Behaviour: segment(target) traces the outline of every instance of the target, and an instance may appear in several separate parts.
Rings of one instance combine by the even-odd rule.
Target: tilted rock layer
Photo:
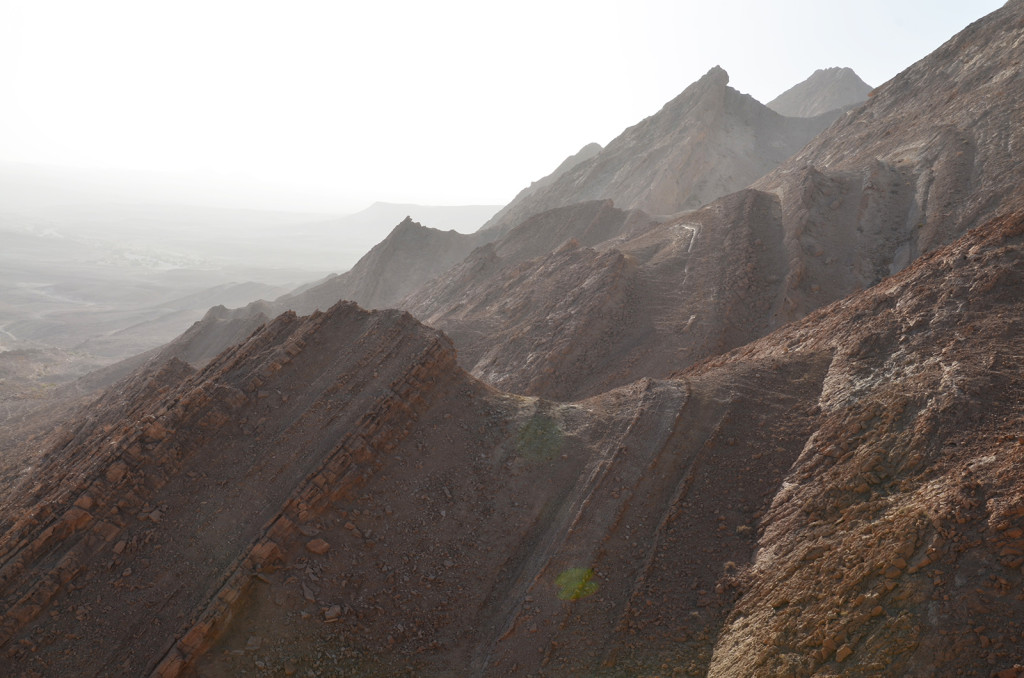
[[[366,311],[347,301],[302,318],[291,312],[251,327],[219,309],[183,343],[115,385],[64,426],[0,502],[0,654],[6,674],[32,676],[424,675],[1015,676],[1021,672],[1024,566],[1024,237],[1018,110],[1024,3],[1011,1],[878,90],[876,96],[755,186],[665,223],[600,200],[537,214],[465,260],[410,306],[437,304],[437,325],[450,321],[455,341],[400,311]],[[526,384],[527,396],[504,393],[459,368],[458,343],[466,344],[472,369],[496,383]],[[242,340],[198,369],[184,361],[213,351],[220,330]]]
[[[643,380],[586,400],[561,403],[499,393],[461,372],[449,340],[398,311],[368,313],[349,303],[306,318],[284,314],[198,372],[176,359],[109,392],[41,463],[27,484],[5,500],[0,545],[0,648],[13,675],[230,675],[314,670],[331,675],[389,675],[408,670],[427,675],[632,675],[669,670],[684,675],[955,675],[1012,669],[1020,633],[1024,466],[1024,376],[1018,357],[1024,349],[1024,214],[993,220],[885,282],[727,355],[708,360],[666,380]]]

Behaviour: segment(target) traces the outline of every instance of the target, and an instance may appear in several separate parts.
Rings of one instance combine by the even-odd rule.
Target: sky
[[[479,0],[276,0],[0,0],[0,161],[107,171],[117,176],[144,176],[204,189],[207,202],[223,187],[225,206],[348,212],[378,201],[442,205],[502,204],[590,141],[605,144],[629,126],[650,115],[716,64],[729,71],[731,86],[766,102],[823,67],[848,66],[875,87],[926,55],[972,21],[1000,7],[1004,0],[862,0],[842,3],[829,0],[520,0],[514,3]]]

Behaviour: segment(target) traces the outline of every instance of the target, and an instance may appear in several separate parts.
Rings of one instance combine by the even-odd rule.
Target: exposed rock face
[[[548,185],[523,193],[483,227],[503,234],[528,217],[558,207],[589,200],[610,199],[621,209],[638,209],[654,215],[667,215],[700,206],[749,184],[792,155],[833,120],[834,116],[808,120],[781,117],[750,97],[728,87],[728,74],[718,66],[671,101],[659,112],[625,131],[591,159],[577,164]]]
[[[933,53],[880,87],[866,105],[850,112],[788,162],[754,184],[753,188],[777,195],[785,224],[785,245],[794,277],[788,293],[791,320],[822,304],[810,286],[832,287],[828,297],[837,298],[855,289],[868,286],[905,267],[917,257],[949,242],[993,217],[1024,185],[1024,165],[1015,151],[1024,141],[1024,129],[1018,123],[1024,91],[1024,74],[1014,64],[1024,57],[1024,8],[1016,2],[971,25]]]
[[[466,262],[403,302],[413,314],[451,334],[460,350],[460,363],[478,377],[503,389],[555,398],[589,396],[650,374],[663,376],[690,363],[741,345],[770,332],[784,314],[790,269],[784,242],[784,226],[778,202],[772,195],[750,190],[738,192],[682,219],[660,224],[638,213],[630,218],[606,204],[606,214],[632,226],[601,242],[569,240],[559,250],[531,259],[505,262],[499,254],[506,240],[476,252]],[[527,239],[534,228],[560,216],[571,219],[564,232],[588,222],[580,206],[542,214],[509,233],[507,240]]]
[[[657,223],[642,212],[617,210],[609,201],[596,201],[548,211],[526,221],[497,242],[478,249],[466,260],[404,301],[403,307],[432,326],[443,328],[458,345],[460,364],[475,375],[502,389],[564,398],[584,392],[599,393],[609,371],[615,368],[605,353],[589,350],[594,337],[606,337],[622,331],[629,299],[625,287],[635,276],[636,265],[620,252],[598,253],[592,247],[652,228]]]
[[[1024,447],[1023,374],[1015,358],[1024,348],[1024,296],[1024,213],[973,230],[968,236],[863,294],[834,305],[747,348],[693,370],[693,374],[712,374],[720,363],[776,361],[783,366],[796,354],[823,352],[833,356],[814,410],[797,409],[788,420],[815,420],[815,428],[762,521],[757,556],[736,580],[741,594],[718,638],[708,675],[852,675],[1015,675],[1024,604],[1014,592],[1020,589],[1024,556],[1022,505]]]
[[[12,674],[75,675],[102,673],[229,676],[248,668],[384,675],[411,669],[423,675],[632,675],[669,670],[683,675],[844,674],[895,676],[1012,668],[1024,610],[1014,593],[1022,583],[1024,374],[1017,358],[1024,349],[1024,213],[986,225],[880,285],[745,347],[664,381],[645,380],[576,404],[498,394],[459,370],[449,341],[399,312],[367,313],[348,303],[304,319],[286,313],[198,373],[178,360],[116,388],[46,457],[23,489],[6,498],[0,517],[0,645]]]
[[[331,312],[302,319],[284,314],[198,373],[176,359],[155,373],[142,373],[113,390],[93,406],[92,417],[70,432],[41,462],[26,486],[5,498],[0,546],[0,587],[5,602],[0,637],[15,675],[43,665],[55,675],[96,674],[114,667],[126,676],[164,670],[203,647],[214,625],[227,621],[231,605],[254,582],[253,575],[282,557],[276,539],[296,531],[289,521],[307,521],[308,513],[372,474],[374,454],[405,434],[411,416],[420,405],[420,386],[456,376],[450,342],[399,312],[371,314],[344,303]],[[76,631],[55,647],[18,653],[30,645],[9,642],[11,637],[40,627]],[[37,616],[57,595],[67,614],[61,618]],[[133,651],[125,657],[120,632],[133,628]],[[179,644],[167,645],[168,638],[180,632]],[[318,348],[307,353],[307,341]]]
[[[806,80],[789,89],[767,104],[767,107],[784,116],[809,118],[840,109],[847,109],[863,102],[867,99],[872,87],[867,84],[850,68],[833,67],[817,70]]]
[[[998,213],[1001,205],[1024,189],[1024,168],[1011,149],[1024,145],[1024,128],[1017,124],[1024,99],[1024,77],[1017,69],[1001,67],[1024,58],[1022,11],[1016,4],[971,27],[883,87],[865,106],[850,112],[796,156],[746,189],[664,223],[615,233],[610,239],[503,267],[499,260],[480,256],[402,303],[425,321],[451,334],[460,348],[460,363],[475,375],[503,389],[556,398],[582,398],[645,376],[659,376],[751,341],[830,302],[870,286]],[[559,231],[569,237],[571,224]]]
[[[751,188],[664,223],[600,200],[541,213],[474,253],[413,306],[434,304],[497,381],[529,378],[534,391],[586,392],[636,372],[645,377],[579,401],[506,394],[460,370],[452,340],[399,311],[368,312],[347,301],[306,317],[280,314],[198,370],[177,357],[144,367],[108,390],[25,471],[17,489],[0,494],[0,654],[10,675],[236,676],[242,674],[493,676],[749,675],[790,676],[1018,675],[1024,620],[1024,284],[1024,228],[1018,116],[1024,3],[1013,1],[898,77],[801,154]],[[203,327],[177,350],[203,349]],[[234,315],[217,309],[209,321],[230,327]]]

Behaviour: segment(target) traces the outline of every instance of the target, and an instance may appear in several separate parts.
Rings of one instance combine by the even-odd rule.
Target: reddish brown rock
[[[322,538],[316,538],[306,542],[306,549],[310,552],[319,555],[326,554],[330,549],[330,544]]]
[[[996,527],[1019,523],[1024,488],[1024,365],[1024,207],[1003,191],[1023,194],[1012,153],[1019,124],[985,137],[1003,115],[1018,121],[1022,3],[1012,2],[882,88],[869,106],[839,122],[835,145],[816,144],[802,157],[823,167],[786,166],[802,181],[742,192],[693,217],[626,233],[624,249],[577,240],[500,269],[495,278],[516,295],[472,296],[491,309],[514,352],[488,346],[495,377],[528,378],[533,389],[596,389],[588,399],[557,401],[499,391],[459,369],[452,340],[399,311],[368,312],[346,302],[306,317],[285,313],[248,333],[199,372],[175,361],[133,374],[63,429],[0,509],[0,640],[7,673],[26,676],[43,666],[54,675],[238,675],[257,659],[275,671],[290,661],[326,675],[451,675],[467,666],[482,676],[661,675],[677,668],[698,676],[793,675],[838,670],[872,676],[991,674],[1020,637],[1024,578],[1012,552],[1022,546]],[[798,318],[829,298],[808,298],[824,267],[839,264],[833,294],[863,282],[864,290]],[[705,287],[699,299],[677,294],[680,276],[716,281],[737,259],[748,275]],[[859,226],[871,233],[866,259],[826,261]],[[601,203],[588,206],[594,231],[629,223]],[[301,525],[316,525],[331,557],[311,557]],[[693,237],[718,239],[709,259],[688,256]],[[931,252],[903,267],[890,255],[904,246]],[[661,352],[662,343],[706,355],[696,363]],[[144,440],[138,421],[164,424],[164,439]],[[532,311],[541,305],[549,333],[529,335]],[[665,302],[647,315],[614,315],[654,299]],[[934,552],[935,564],[913,573],[907,565]],[[351,540],[345,522],[357,523],[370,539]],[[529,255],[529,238],[491,248],[514,247]],[[483,251],[474,263],[484,272],[495,260]],[[979,136],[959,155],[964,129]],[[74,504],[85,492],[96,501],[89,510]],[[904,217],[925,215],[921,228]]]

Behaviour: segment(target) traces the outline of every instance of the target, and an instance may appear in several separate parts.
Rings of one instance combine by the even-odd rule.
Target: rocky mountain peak
[[[401,233],[419,230],[424,228],[424,226],[418,222],[414,221],[411,217],[407,215],[393,230],[389,237]]]
[[[832,119],[783,119],[759,102],[729,87],[729,74],[720,66],[715,66],[656,113],[624,131],[591,158],[560,170],[525,190],[483,227],[497,238],[533,216],[552,209],[586,201],[611,199],[619,209],[640,210],[652,215],[667,215],[702,206],[714,199],[743,188],[787,159],[830,123]]]
[[[713,106],[721,106],[728,90],[729,75],[722,67],[715,65],[703,76],[684,89],[677,97],[665,104],[661,112],[674,110],[685,111],[697,106],[705,106],[709,104]]]
[[[603,147],[599,144],[595,142],[591,142],[583,147],[574,157],[582,159],[585,157],[591,157],[601,151]]]
[[[299,294],[278,299],[274,303],[277,313],[287,308],[303,312],[328,308],[339,299],[353,300],[367,308],[381,309],[391,307],[412,291],[464,259],[483,239],[480,235],[460,233],[454,230],[441,230],[424,226],[407,215],[386,237],[366,254],[349,270]]]
[[[696,82],[700,83],[717,84],[723,87],[729,84],[729,76],[726,70],[719,65],[715,65],[703,76]]]
[[[872,88],[867,84],[849,67],[832,67],[816,70],[809,78],[791,88],[766,105],[779,114],[794,117],[812,117],[839,109],[844,109],[864,101]]]

